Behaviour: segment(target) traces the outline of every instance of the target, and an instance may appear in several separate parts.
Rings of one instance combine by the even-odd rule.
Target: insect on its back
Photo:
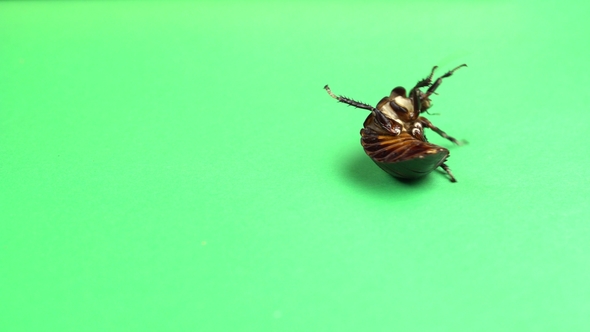
[[[445,163],[449,155],[448,149],[429,143],[425,137],[423,129],[428,128],[456,144],[461,146],[461,143],[441,130],[420,114],[427,111],[431,106],[430,97],[442,83],[442,79],[451,76],[456,70],[467,65],[463,64],[451,70],[432,82],[432,77],[437,66],[434,67],[428,77],[419,81],[407,95],[405,87],[395,87],[389,96],[383,98],[375,107],[341,96],[334,95],[327,84],[325,88],[328,94],[339,101],[358,108],[369,110],[371,113],[364,122],[364,126],[361,130],[361,143],[368,156],[380,167],[394,177],[412,179],[422,177],[440,166],[447,174],[452,182],[457,182],[449,168]],[[420,89],[428,87],[425,93]]]

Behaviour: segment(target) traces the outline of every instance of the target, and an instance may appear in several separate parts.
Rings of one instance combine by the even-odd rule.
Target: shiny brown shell
[[[331,97],[345,104],[370,111],[371,113],[364,122],[364,127],[361,131],[361,143],[366,153],[377,165],[388,173],[399,178],[413,179],[421,177],[440,167],[446,172],[452,182],[457,182],[449,168],[445,163],[449,155],[449,151],[445,148],[428,142],[424,134],[424,129],[428,128],[443,137],[460,146],[461,142],[445,133],[420,114],[426,112],[432,105],[429,97],[435,92],[442,82],[443,78],[449,77],[458,69],[467,65],[463,64],[443,74],[433,82],[433,74],[437,67],[433,67],[429,76],[419,81],[407,94],[405,88],[398,86],[391,91],[390,95],[381,99],[376,107],[342,96],[335,95],[327,85],[323,87]],[[420,88],[428,88],[424,93]]]
[[[367,155],[382,169],[393,176],[400,178],[414,179],[424,176],[443,164],[449,155],[449,151],[445,148],[432,144],[426,141],[420,140],[406,132],[403,132],[398,135],[393,135],[386,133],[379,133],[372,129],[369,124],[373,122],[373,113],[365,120],[365,128],[361,129],[361,143]]]

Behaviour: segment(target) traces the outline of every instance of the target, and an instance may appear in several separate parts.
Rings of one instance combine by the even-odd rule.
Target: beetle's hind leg
[[[467,65],[466,64],[462,64],[444,74],[437,79],[434,84],[432,84],[425,94],[421,98],[424,99],[428,98],[431,94],[435,93],[436,90],[442,82],[442,79],[445,78],[449,77],[457,70],[462,67],[467,67]]]
[[[449,178],[450,176],[450,181],[453,182],[457,182],[455,178],[450,170],[450,168],[444,163],[439,166],[448,174]]]
[[[421,122],[424,127],[428,127],[429,128],[444,138],[458,145],[462,145],[466,143],[465,141],[460,141],[450,136],[443,131],[439,128],[435,126],[427,119],[423,117],[420,117],[419,120]]]

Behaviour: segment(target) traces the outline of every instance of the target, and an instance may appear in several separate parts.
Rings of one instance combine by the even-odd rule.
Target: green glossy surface
[[[587,3],[567,1],[522,1],[380,2],[376,1],[278,2],[2,2],[0,13],[0,331],[590,331],[590,239],[588,130],[590,121],[586,85],[589,69]],[[391,178],[366,157],[359,143],[359,130],[367,113],[335,103],[322,88],[328,82],[334,92],[374,104],[397,85],[412,86],[436,64],[444,71],[464,62],[470,65],[444,81],[433,101],[431,122],[469,145],[456,147],[430,132],[428,138],[452,151],[448,163],[459,182],[451,183],[439,171],[412,185]]]

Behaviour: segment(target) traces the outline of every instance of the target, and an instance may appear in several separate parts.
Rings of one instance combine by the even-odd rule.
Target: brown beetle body
[[[417,83],[407,97],[405,88],[401,87],[394,88],[389,96],[382,99],[375,107],[344,97],[334,95],[326,84],[325,90],[334,98],[341,102],[372,111],[364,123],[364,127],[361,131],[361,143],[368,156],[381,168],[394,177],[412,179],[421,177],[440,167],[448,174],[452,182],[456,181],[445,162],[449,155],[448,149],[429,143],[426,138],[423,129],[427,127],[456,144],[460,144],[457,140],[445,133],[419,114],[431,107],[429,96],[433,94],[441,83],[443,78],[451,76],[455,70],[467,65],[461,65],[443,75],[432,84],[432,78],[436,65],[430,75]],[[429,87],[426,92],[420,91],[424,87]]]

